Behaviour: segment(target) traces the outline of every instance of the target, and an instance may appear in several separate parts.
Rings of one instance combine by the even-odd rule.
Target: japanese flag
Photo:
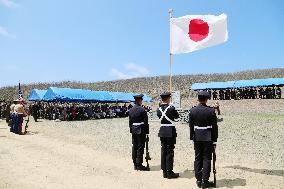
[[[170,22],[171,48],[172,54],[188,53],[205,48],[209,47],[226,42],[228,38],[227,23],[227,15],[223,14],[218,16],[210,15],[189,15],[177,18],[171,18]]]

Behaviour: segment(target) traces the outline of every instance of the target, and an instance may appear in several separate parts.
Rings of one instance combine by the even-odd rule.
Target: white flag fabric
[[[171,18],[170,22],[171,44],[171,48],[172,54],[189,53],[198,50],[209,47],[226,42],[228,40],[227,21],[227,14],[222,14],[218,16],[212,15],[189,15],[177,18]]]

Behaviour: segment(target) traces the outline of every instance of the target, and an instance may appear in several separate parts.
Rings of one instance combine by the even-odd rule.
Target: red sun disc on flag
[[[189,23],[189,32],[188,32],[190,39],[196,42],[201,41],[207,37],[209,33],[209,25],[204,21],[200,19],[191,19]]]

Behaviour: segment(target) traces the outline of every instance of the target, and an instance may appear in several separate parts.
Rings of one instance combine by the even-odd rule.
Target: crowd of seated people
[[[128,117],[128,110],[134,106],[130,103],[127,105],[126,103],[122,105],[116,104],[94,103],[72,103],[62,102],[64,103],[58,102],[36,102],[30,106],[30,111],[35,120],[40,119],[57,120],[66,121],[81,120],[100,119],[109,118],[124,117]],[[150,111],[150,107],[143,107],[148,111]]]
[[[0,101],[0,119],[4,119],[8,120],[10,115],[10,107],[12,103],[13,102]]]
[[[211,99],[214,100],[228,100],[235,99],[233,100],[248,99],[281,99],[282,97],[282,92],[280,87],[278,86],[275,86],[271,87],[253,87],[241,88],[231,89],[211,90],[207,90],[211,95]]]

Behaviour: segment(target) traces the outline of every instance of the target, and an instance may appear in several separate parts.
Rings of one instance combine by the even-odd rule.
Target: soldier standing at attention
[[[159,131],[159,135],[161,142],[161,168],[163,171],[163,177],[169,179],[178,178],[179,174],[173,172],[174,154],[174,150],[176,142],[177,132],[176,134],[176,129],[173,123],[174,123],[174,119],[180,118],[179,117],[179,115],[175,108],[175,107],[170,105],[171,99],[171,93],[167,92],[164,93],[160,95],[162,99],[162,103],[157,111],[157,115],[159,118],[161,122],[161,126]]]
[[[143,96],[145,95],[141,94],[139,95],[135,95],[134,97],[135,101],[135,105],[129,111],[129,122],[130,132],[132,135],[132,158],[134,165],[134,170],[145,171],[149,171],[146,167],[142,165],[143,163],[143,157],[145,145],[146,135],[149,134],[149,130],[148,117],[147,113],[143,107],[142,106]]]
[[[207,106],[206,104],[209,98],[209,93],[203,91],[198,94],[199,105],[198,105],[190,110],[189,120],[190,134],[190,140],[194,141],[195,158],[194,167],[197,186],[204,189],[206,188],[213,187],[213,183],[209,181],[210,174],[211,170],[211,163],[213,150],[216,146],[218,136],[218,132],[217,119],[214,108]]]

